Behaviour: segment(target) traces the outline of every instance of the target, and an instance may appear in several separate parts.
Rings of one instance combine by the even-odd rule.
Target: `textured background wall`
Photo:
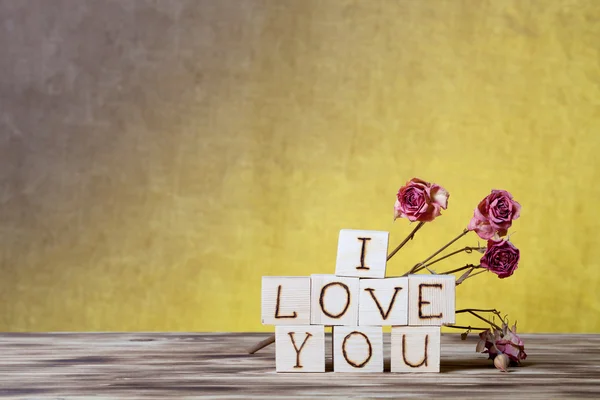
[[[260,276],[334,272],[338,230],[342,228],[389,229],[394,245],[412,229],[405,220],[391,221],[396,189],[413,175],[440,183],[451,192],[449,209],[389,263],[390,274],[400,273],[463,230],[477,202],[493,188],[508,188],[523,205],[522,218],[515,223],[513,241],[522,251],[522,263],[514,277],[503,281],[483,275],[465,283],[458,291],[458,306],[498,307],[518,320],[522,331],[599,332],[600,249],[598,245],[600,184],[600,3],[596,1],[116,1],[0,0],[0,330],[269,330],[260,325]],[[478,259],[465,256],[439,267],[450,268]],[[456,246],[477,244],[473,233]]]

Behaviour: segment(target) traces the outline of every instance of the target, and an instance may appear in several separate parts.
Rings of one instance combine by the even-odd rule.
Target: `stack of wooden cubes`
[[[391,326],[391,372],[439,372],[440,360],[440,326],[455,324],[455,275],[410,275],[406,277],[386,277],[389,231],[340,230],[335,275],[313,275],[304,277],[266,276],[262,278],[262,324],[276,325],[276,372],[325,372],[325,326],[333,326],[333,371],[338,372],[383,372],[383,326]]]

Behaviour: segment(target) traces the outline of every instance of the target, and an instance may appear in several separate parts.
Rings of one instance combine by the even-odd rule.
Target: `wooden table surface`
[[[475,353],[476,335],[462,342],[457,334],[442,334],[441,374],[393,374],[388,372],[373,374],[343,374],[330,372],[319,374],[275,374],[274,345],[254,355],[248,355],[245,350],[268,334],[134,333],[65,333],[61,334],[0,334],[0,398],[138,398],[142,397],[165,398],[188,398],[205,396],[227,398],[254,398],[273,397],[310,398],[318,396],[337,397],[393,397],[434,396],[470,398],[550,398],[581,397],[600,398],[600,335],[523,335],[528,358],[522,367],[511,369],[510,373],[499,373],[483,355]],[[389,334],[385,334],[386,368],[389,372]],[[328,369],[331,370],[331,354],[328,354]]]

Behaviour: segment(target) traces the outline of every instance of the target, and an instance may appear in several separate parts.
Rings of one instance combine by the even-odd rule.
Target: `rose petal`
[[[394,220],[395,220],[401,216],[402,214],[400,207],[400,203],[397,199],[394,206]]]
[[[491,225],[487,223],[483,223],[475,219],[475,216],[469,224],[468,229],[475,231],[480,238],[487,240],[493,237],[495,233],[494,229]]]
[[[431,199],[436,203],[443,209],[447,209],[449,194],[444,188],[438,185],[433,185],[430,191]]]
[[[513,200],[512,202],[513,206],[513,219],[518,219],[520,216],[521,204]]]
[[[409,186],[410,183],[412,183],[424,186],[425,187],[429,186],[430,184],[427,182],[418,178],[414,177],[409,182],[408,181],[406,185]]]
[[[406,218],[410,221],[413,222],[417,221],[418,220],[418,216],[410,214],[411,215],[408,215],[402,212],[401,217]]]

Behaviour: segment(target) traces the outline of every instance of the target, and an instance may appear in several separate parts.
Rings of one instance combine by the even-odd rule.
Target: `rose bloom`
[[[527,355],[524,350],[524,344],[521,338],[516,333],[516,327],[513,326],[512,330],[507,328],[503,329],[507,332],[504,334],[499,330],[497,330],[493,333],[489,330],[484,331],[479,334],[480,338],[480,341],[477,346],[477,351],[489,354],[489,359],[494,359],[499,354],[498,351],[508,356],[513,364],[520,364],[521,361],[526,359]]]
[[[441,209],[447,209],[449,194],[443,187],[426,182],[417,178],[413,178],[404,186],[399,189],[394,207],[394,219],[401,217],[413,221],[425,222],[434,220],[437,216],[441,215]]]
[[[487,249],[480,261],[481,266],[496,274],[500,278],[506,278],[512,275],[517,268],[520,257],[520,252],[510,241],[502,239],[504,240],[488,240]]]
[[[496,234],[504,237],[511,226],[513,220],[519,218],[521,207],[519,203],[515,201],[510,193],[504,190],[492,190],[491,194],[482,200],[474,211],[474,215],[471,220],[468,226],[468,230],[474,231],[483,239],[490,239]]]

